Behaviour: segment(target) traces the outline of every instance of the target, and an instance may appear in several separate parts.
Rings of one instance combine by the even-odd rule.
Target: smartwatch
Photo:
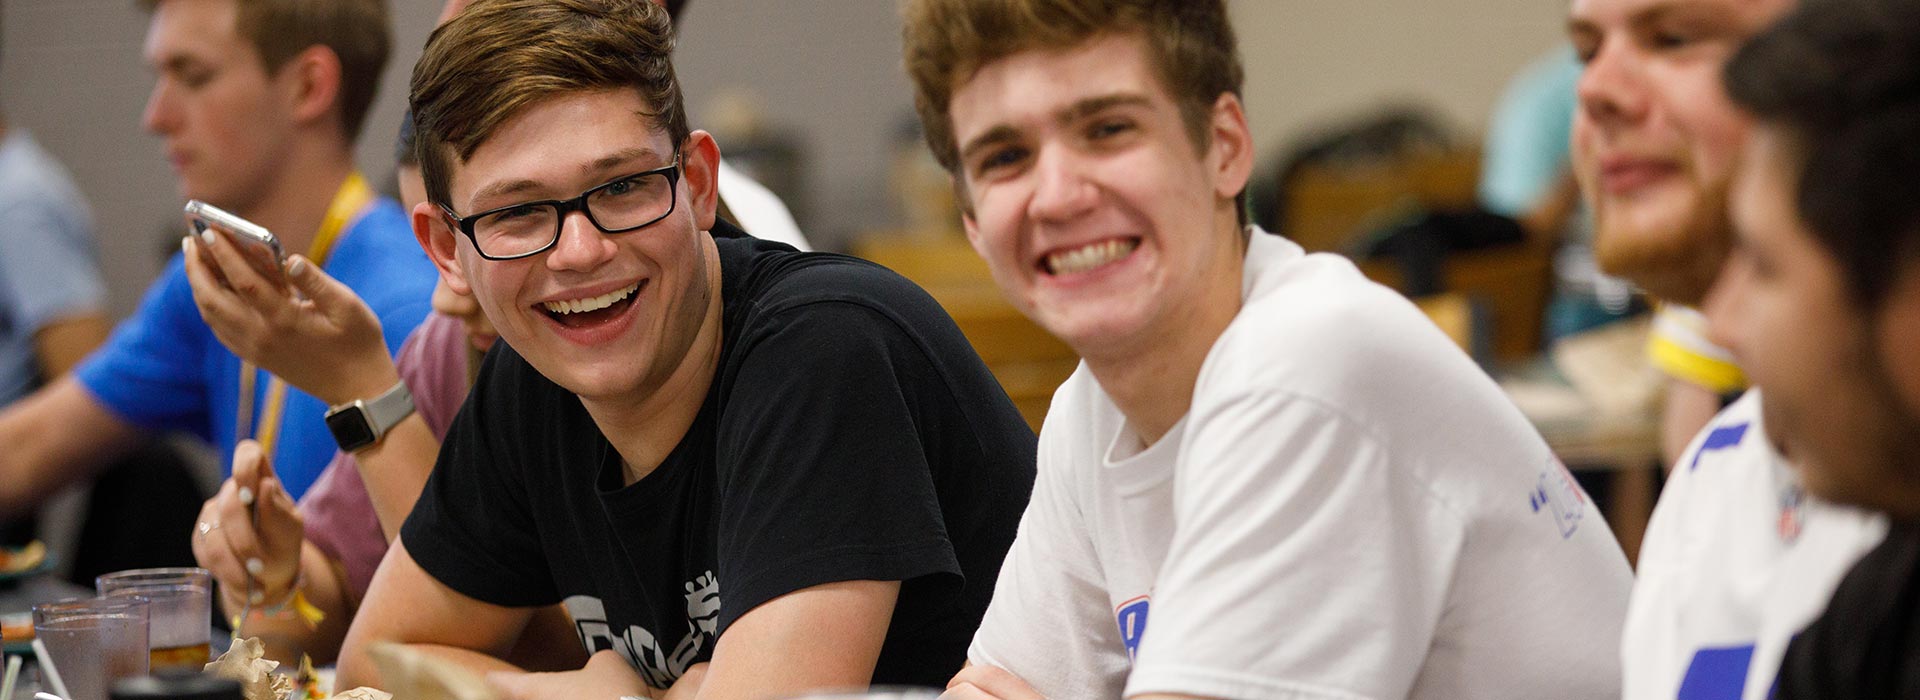
[[[359,400],[331,407],[325,415],[325,422],[340,449],[345,452],[351,453],[375,444],[391,429],[415,410],[412,397],[404,381],[400,381],[377,397],[370,400]]]

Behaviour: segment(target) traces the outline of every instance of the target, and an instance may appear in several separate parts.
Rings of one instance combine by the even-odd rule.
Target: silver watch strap
[[[380,395],[370,400],[357,400],[352,404],[360,407],[374,436],[376,442],[401,421],[414,412],[415,408],[411,394],[404,380],[398,382]]]

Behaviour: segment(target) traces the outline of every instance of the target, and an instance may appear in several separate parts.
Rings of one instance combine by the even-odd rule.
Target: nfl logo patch
[[[1570,473],[1557,460],[1553,460],[1549,466],[1542,471],[1535,487],[1530,494],[1530,506],[1535,513],[1547,512],[1552,516],[1563,539],[1568,538],[1576,531],[1584,512],[1585,496]]]

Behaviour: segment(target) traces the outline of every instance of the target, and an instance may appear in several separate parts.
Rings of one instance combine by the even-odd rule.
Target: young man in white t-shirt
[[[1624,699],[1729,698],[1764,700],[1770,697],[1782,653],[1793,636],[1820,612],[1846,568],[1883,538],[1885,520],[1808,496],[1768,435],[1771,410],[1756,390],[1726,408],[1701,429],[1673,466],[1639,553],[1638,573],[1621,648]],[[1673,303],[1697,304],[1726,262],[1734,232],[1727,205],[1741,151],[1753,122],[1729,97],[1722,81],[1726,60],[1748,39],[1792,8],[1794,0],[1574,0],[1569,25],[1572,42],[1585,64],[1573,129],[1573,162],[1596,220],[1601,265]],[[1680,366],[1670,359],[1711,347],[1703,333],[1656,326],[1655,336],[1688,341],[1656,345],[1656,357],[1669,372]],[[1727,354],[1724,368],[1744,366],[1744,359]]]
[[[1011,303],[1076,349],[1085,362],[1057,393],[1042,430],[1036,489],[963,672],[949,684],[953,697],[1476,698],[1613,698],[1619,693],[1616,646],[1631,573],[1604,521],[1523,417],[1482,373],[1407,301],[1365,279],[1342,257],[1305,254],[1291,242],[1245,226],[1238,201],[1253,163],[1252,142],[1239,98],[1241,71],[1224,4],[1218,0],[1038,0],[991,3],[915,0],[906,9],[905,51],[929,145],[955,178],[969,238]]]

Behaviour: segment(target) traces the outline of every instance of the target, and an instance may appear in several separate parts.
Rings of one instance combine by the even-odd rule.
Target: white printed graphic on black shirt
[[[566,598],[564,604],[588,653],[609,649],[617,650],[641,675],[644,680],[656,688],[668,688],[694,662],[703,647],[711,643],[716,633],[720,602],[717,577],[709,571],[685,584],[687,618],[690,628],[687,635],[670,648],[664,647],[652,632],[638,625],[630,625],[620,634],[616,634],[608,622],[603,601],[593,596],[577,595]]]

